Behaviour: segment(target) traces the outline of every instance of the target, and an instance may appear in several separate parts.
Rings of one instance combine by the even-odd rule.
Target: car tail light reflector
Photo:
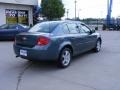
[[[47,37],[39,37],[37,43],[39,45],[43,46],[49,44],[49,40],[50,41]]]

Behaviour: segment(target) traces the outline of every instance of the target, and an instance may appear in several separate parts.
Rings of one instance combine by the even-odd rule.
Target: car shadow
[[[33,61],[35,62],[31,61],[27,61],[32,63],[31,69],[36,69],[34,68],[39,69],[50,71],[53,70],[59,70],[61,69],[57,67],[57,63],[54,61]],[[94,52],[92,51],[88,51],[88,52],[81,54],[78,55],[73,57],[73,59],[71,63],[70,67],[72,67],[72,63],[74,63],[74,64],[79,62],[84,59],[81,59],[92,54],[94,54]],[[68,68],[69,68],[69,67],[68,66]],[[67,69],[67,68],[66,67],[66,69]]]
[[[73,58],[72,62],[79,60],[84,57],[88,56],[92,54],[95,54],[95,52],[91,50],[86,52],[85,52],[81,54],[79,54],[73,57]]]
[[[25,60],[24,62],[24,59],[19,58],[18,61],[19,59],[19,64],[14,65],[16,64],[13,65],[15,66],[11,68],[13,69],[14,67],[15,70],[21,68],[20,72],[26,71],[25,72],[29,70],[31,72],[36,72],[37,74],[37,72],[41,73],[45,73],[49,72],[49,73],[61,71],[66,70],[71,70],[71,68],[75,68],[77,64],[77,63],[81,63],[81,62],[86,59],[83,58],[90,56],[88,55],[94,54],[93,51],[88,51],[88,52],[78,55],[74,57],[73,58],[73,59],[70,66],[68,68],[62,69],[57,67],[57,63],[54,61],[29,61]]]

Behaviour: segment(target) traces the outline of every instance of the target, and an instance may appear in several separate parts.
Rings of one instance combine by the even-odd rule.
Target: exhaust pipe
[[[17,54],[16,58],[20,57],[18,56]]]

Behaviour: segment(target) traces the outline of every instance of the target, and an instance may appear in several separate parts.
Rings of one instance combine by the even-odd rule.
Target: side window
[[[85,33],[85,30],[82,29],[81,24],[78,24],[78,28],[80,33]]]
[[[70,31],[70,33],[75,34],[79,33],[78,28],[77,30],[77,25],[75,24],[67,24]]]
[[[9,29],[16,29],[16,25],[9,25]]]
[[[86,33],[90,33],[90,29],[86,26],[87,25],[81,24],[81,30],[82,28],[85,32]]]
[[[62,29],[62,25],[58,25],[53,32],[55,35],[63,35],[64,33]]]
[[[65,34],[69,34],[70,33],[66,24],[63,24],[62,27],[62,29]]]
[[[64,25],[58,25],[54,31],[52,32],[56,35],[70,34],[69,33],[69,31],[67,25],[63,24]]]

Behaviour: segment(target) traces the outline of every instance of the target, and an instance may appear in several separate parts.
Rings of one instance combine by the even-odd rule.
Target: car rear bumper
[[[59,53],[54,51],[54,52],[50,49],[51,50],[43,48],[42,48],[38,46],[36,47],[31,48],[25,47],[24,47],[17,45],[14,44],[14,51],[17,57],[21,57],[21,58],[30,60],[35,61],[40,61],[38,60],[42,61],[53,60],[57,60],[59,55]],[[26,54],[28,55],[22,55],[20,54],[20,50],[22,50],[26,51]]]

